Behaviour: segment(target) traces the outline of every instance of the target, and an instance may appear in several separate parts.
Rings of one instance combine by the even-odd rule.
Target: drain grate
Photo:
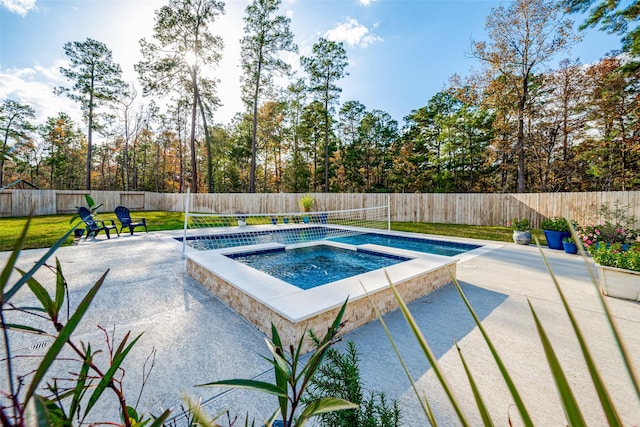
[[[41,342],[34,344],[28,348],[31,350],[36,350],[44,348],[48,346],[49,344],[49,342]]]

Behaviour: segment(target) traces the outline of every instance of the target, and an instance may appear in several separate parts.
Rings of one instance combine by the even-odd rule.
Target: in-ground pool
[[[309,289],[378,269],[385,268],[411,258],[359,249],[355,250],[320,244],[311,246],[288,249],[283,248],[230,254],[226,256],[302,289]]]
[[[252,231],[245,231],[217,233],[187,237],[186,244],[198,250],[208,250],[269,243],[293,244],[321,240],[335,241],[354,245],[375,244],[402,249],[448,256],[455,256],[481,247],[477,245],[436,240],[419,237],[410,237],[403,235],[389,234],[348,230],[326,226],[309,226],[303,227],[268,229],[256,229]],[[182,241],[182,237],[177,239]]]

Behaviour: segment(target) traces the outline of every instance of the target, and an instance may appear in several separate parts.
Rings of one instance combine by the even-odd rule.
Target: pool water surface
[[[364,233],[350,236],[331,238],[332,242],[333,241],[355,245],[374,244],[402,249],[448,256],[454,256],[480,247],[481,246],[471,244],[442,241],[430,239],[373,233]]]
[[[390,266],[411,259],[404,257],[363,250],[353,250],[320,244],[312,246],[289,249],[281,249],[243,253],[226,254],[226,256],[279,279],[305,290],[343,279]]]

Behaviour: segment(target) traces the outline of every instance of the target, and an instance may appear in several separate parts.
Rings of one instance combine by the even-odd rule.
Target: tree
[[[325,150],[324,155],[324,191],[329,192],[329,165],[330,149],[329,144],[330,126],[330,112],[333,105],[338,98],[341,90],[336,84],[337,81],[347,75],[345,70],[348,64],[348,59],[342,42],[338,43],[322,38],[313,46],[313,55],[308,57],[302,57],[301,62],[302,66],[309,75],[309,81],[310,89],[324,105],[324,134],[325,142],[324,146]]]
[[[84,138],[81,131],[69,116],[65,113],[59,113],[58,116],[48,118],[45,124],[41,127],[40,131],[46,148],[48,152],[48,157],[45,162],[49,164],[49,187],[52,189],[76,189],[80,188],[82,181],[82,167],[80,167],[85,149]]]
[[[33,130],[33,125],[28,121],[35,118],[35,112],[32,107],[18,103],[17,101],[9,99],[5,99],[0,106],[0,130],[2,133],[2,145],[0,148],[0,187],[3,187],[5,161],[8,157],[10,151],[18,144],[27,139],[30,131]],[[10,140],[14,141],[14,145],[10,148],[9,144]]]
[[[518,162],[517,192],[525,192],[525,117],[527,104],[529,100],[531,80],[538,69],[550,61],[555,54],[571,46],[578,39],[571,33],[572,21],[560,19],[561,8],[557,3],[543,0],[517,0],[507,7],[501,6],[494,8],[487,18],[485,27],[492,42],[477,42],[473,44],[472,51],[474,56],[486,64],[490,73],[505,79],[507,86],[517,94],[517,103],[514,107],[517,115],[517,131],[516,150]]]
[[[301,192],[306,191],[309,187],[310,171],[308,165],[305,161],[303,153],[303,143],[302,136],[303,132],[302,119],[302,115],[304,110],[306,87],[303,79],[299,79],[287,87],[287,119],[290,131],[290,140],[289,150],[290,154],[285,171],[285,179],[286,191],[295,192]]]
[[[640,165],[640,107],[637,100],[640,95],[639,72],[631,73],[623,72],[621,59],[617,58],[607,58],[590,67],[586,73],[587,87],[585,91],[589,101],[586,122],[586,135],[580,147],[579,158],[582,163],[582,170],[586,172],[585,180],[593,183],[595,188],[600,191],[627,191],[637,187]]]
[[[122,71],[119,65],[113,62],[112,53],[104,43],[89,38],[83,42],[69,42],[64,45],[64,51],[71,62],[71,68],[60,67],[60,71],[63,76],[74,83],[73,88],[59,87],[54,90],[57,94],[65,93],[70,99],[80,103],[88,123],[87,134],[88,145],[85,184],[87,190],[91,190],[91,169],[92,165],[93,131],[99,129],[96,111],[102,105],[115,101],[119,93],[125,88],[125,84],[121,78]]]
[[[246,9],[244,31],[246,35],[241,39],[241,64],[243,71],[243,96],[251,108],[253,120],[252,125],[252,147],[249,192],[255,192],[255,183],[257,144],[258,110],[260,96],[263,92],[265,87],[269,87],[272,81],[272,75],[277,72],[284,73],[289,71],[291,66],[277,56],[281,52],[297,52],[297,47],[293,41],[294,37],[290,29],[290,19],[282,15],[275,15],[281,3],[281,0],[254,0]]]
[[[601,29],[612,34],[616,34],[623,35],[622,42],[623,50],[634,55],[640,55],[640,29],[636,24],[631,30],[628,25],[635,22],[640,18],[640,4],[638,0],[626,1],[621,4],[621,0],[603,0],[598,3],[594,0],[564,0],[564,4],[571,13],[581,13],[590,12],[587,20],[581,25],[580,29],[583,29],[600,25]]]
[[[479,191],[479,182],[486,173],[487,165],[487,149],[493,136],[492,126],[494,117],[492,113],[471,105],[458,103],[459,107],[451,114],[439,117],[440,122],[443,129],[438,138],[442,140],[443,151],[447,154],[444,161],[451,187],[446,189],[460,192]]]
[[[387,163],[389,149],[392,143],[398,136],[398,126],[396,121],[387,113],[380,110],[374,110],[365,113],[360,123],[358,131],[358,139],[355,147],[359,155],[359,162],[360,170],[364,183],[364,191],[368,192],[376,189],[385,189],[387,185],[387,173],[391,166]]]
[[[215,96],[216,80],[204,78],[200,73],[201,69],[211,68],[220,61],[223,44],[221,37],[213,35],[210,27],[219,15],[225,12],[223,1],[207,0],[170,0],[169,5],[161,7],[156,13],[156,21],[154,27],[154,37],[158,43],[149,42],[144,39],[140,40],[141,48],[144,59],[134,66],[139,75],[145,94],[154,94],[165,95],[172,92],[177,92],[179,98],[186,96],[190,98],[191,118],[190,146],[191,152],[191,191],[198,192],[198,184],[196,141],[196,124],[198,107],[205,122],[207,109],[218,105],[219,101]],[[205,139],[210,143],[208,129],[205,129]],[[210,179],[213,171],[208,170]],[[207,154],[212,155],[208,146]],[[207,108],[205,100],[209,103]]]

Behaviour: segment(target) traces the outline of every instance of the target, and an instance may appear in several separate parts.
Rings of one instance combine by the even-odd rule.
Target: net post
[[[185,257],[186,245],[187,226],[188,224],[189,206],[190,200],[190,188],[187,188],[187,191],[185,205],[185,215],[183,231],[182,248],[182,253],[181,255],[183,259]]]
[[[387,203],[387,213],[388,231],[392,230],[391,229],[390,211],[390,194],[388,194]]]

